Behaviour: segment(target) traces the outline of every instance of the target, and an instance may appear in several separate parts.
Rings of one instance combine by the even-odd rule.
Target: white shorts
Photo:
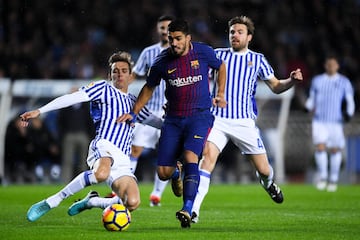
[[[155,149],[159,139],[161,130],[147,125],[142,124],[140,123],[136,123],[135,125],[132,142],[132,145],[147,148]],[[164,111],[160,111],[158,112],[153,112],[151,113],[161,118],[164,114]]]
[[[130,157],[125,154],[118,148],[107,140],[101,139],[97,141],[92,140],[89,146],[89,151],[87,159],[87,163],[90,169],[93,169],[95,164],[100,158],[105,157],[109,157],[112,159],[112,163],[109,177],[106,182],[111,188],[113,181],[123,176],[130,176],[136,178],[131,171],[130,162]]]
[[[324,144],[329,148],[339,148],[341,149],[345,147],[345,135],[344,137],[343,127],[341,123],[326,123],[317,121],[313,121],[312,124],[312,134],[313,142],[315,145],[320,144]]]
[[[260,130],[256,126],[254,120],[250,119],[228,119],[215,116],[215,119],[213,127],[209,135],[207,140],[215,144],[221,152],[230,139],[240,149],[243,154],[261,154],[266,153],[266,150],[260,135]]]

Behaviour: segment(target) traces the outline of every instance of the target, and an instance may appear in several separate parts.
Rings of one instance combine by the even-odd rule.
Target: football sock
[[[61,201],[74,194],[78,192],[86,187],[97,183],[97,180],[93,171],[89,170],[81,173],[76,177],[60,191],[46,199],[46,201],[49,205],[52,208],[57,207],[60,203]]]
[[[159,179],[157,172],[155,174],[154,183],[154,187],[152,193],[150,194],[161,198],[162,194],[164,191],[168,182],[168,180],[163,181]]]
[[[171,179],[175,179],[175,180],[179,178],[179,173],[180,175],[178,168],[175,168],[175,169],[171,177]]]
[[[138,161],[138,157],[136,157],[130,156],[130,162],[131,172],[134,173],[135,173]]]
[[[325,151],[316,151],[315,154],[315,160],[317,165],[319,177],[322,180],[326,180],[328,177],[328,159],[327,152]]]
[[[257,171],[256,170],[256,174],[260,180],[260,181],[263,186],[263,187],[268,188],[273,182],[274,172],[272,167],[269,163],[269,175],[267,176],[262,174]]]
[[[200,178],[199,175],[198,164],[196,163],[186,163],[184,166],[184,174],[185,172],[184,179],[184,189],[183,200],[184,204],[182,210],[184,210],[191,214],[191,209],[192,211],[193,204],[197,191],[199,183]]]
[[[205,197],[208,192],[210,183],[211,175],[211,174],[209,171],[200,169],[199,171],[200,179],[198,188],[196,196],[194,202],[192,210],[192,212],[197,212],[195,213],[199,216],[200,207]]]
[[[112,197],[112,198],[94,197],[90,198],[87,204],[88,206],[92,207],[96,207],[104,209],[109,206],[113,204],[123,204],[122,200],[116,195],[117,196]]]
[[[342,155],[340,151],[339,152],[333,153],[330,154],[330,172],[329,181],[333,183],[337,183],[339,178],[340,169],[342,160]]]

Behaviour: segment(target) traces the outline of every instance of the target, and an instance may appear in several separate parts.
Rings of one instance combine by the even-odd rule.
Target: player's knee
[[[138,198],[129,198],[126,203],[127,207],[130,210],[128,211],[133,211],[135,210],[139,207],[140,203],[140,199]]]
[[[160,180],[164,181],[170,179],[171,175],[172,175],[172,171],[167,170],[169,169],[163,168],[161,168],[161,167],[157,169],[158,176]]]
[[[103,169],[97,169],[99,170],[95,171],[95,173],[94,173],[96,178],[98,182],[103,182],[107,180],[110,174],[110,171]]]

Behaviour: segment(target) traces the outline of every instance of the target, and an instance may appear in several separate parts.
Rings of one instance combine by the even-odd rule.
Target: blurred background
[[[141,0],[65,0],[61,1],[19,0],[0,0],[0,89],[2,109],[0,119],[1,157],[0,161],[1,179],[2,183],[47,182],[61,182],[64,167],[63,156],[67,151],[64,142],[66,131],[76,120],[81,123],[69,132],[83,134],[82,145],[91,139],[93,132],[87,113],[64,120],[64,114],[59,111],[46,115],[35,128],[26,132],[18,128],[17,117],[20,112],[45,103],[60,93],[53,89],[56,84],[65,92],[80,86],[87,81],[107,78],[107,59],[110,54],[119,50],[130,51],[135,62],[142,49],[158,41],[155,29],[156,21],[159,16],[166,14],[184,18],[189,22],[193,40],[205,42],[215,48],[228,46],[227,23],[230,18],[239,15],[248,15],[255,22],[255,34],[250,46],[252,50],[264,53],[279,78],[286,78],[294,68],[301,68],[305,81],[295,87],[286,119],[282,153],[284,157],[284,182],[311,182],[314,171],[313,150],[311,139],[311,116],[302,109],[307,96],[312,77],[323,72],[324,56],[335,53],[340,59],[340,71],[350,79],[355,90],[356,115],[345,127],[348,143],[344,153],[344,161],[341,182],[346,183],[357,183],[360,170],[360,119],[359,112],[360,76],[359,72],[360,56],[360,0],[309,0],[301,1],[279,0],[185,0],[181,1]],[[254,182],[253,169],[231,142],[223,153],[213,176],[214,182]],[[262,129],[271,161],[275,161],[273,146],[280,144],[271,137],[272,130],[278,128],[280,109],[283,99],[263,99],[259,98],[260,111],[258,125]],[[150,151],[141,158],[137,172],[140,181],[152,181],[156,153]],[[71,173],[76,174],[83,169],[84,157],[80,146],[71,150],[74,156]],[[44,86],[39,95],[33,93],[39,85]],[[60,126],[67,121],[70,126]],[[87,106],[75,106],[86,110]]]

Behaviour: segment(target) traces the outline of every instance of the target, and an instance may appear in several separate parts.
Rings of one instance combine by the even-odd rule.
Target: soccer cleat
[[[27,219],[32,222],[36,221],[38,219],[48,212],[51,209],[48,203],[44,200],[43,200],[31,206],[27,213]]]
[[[330,192],[336,192],[337,190],[337,184],[335,183],[329,183],[327,187],[327,191]]]
[[[180,221],[182,229],[183,228],[190,228],[191,218],[190,214],[187,211],[181,210],[177,212],[176,213],[176,218]]]
[[[153,195],[151,195],[150,198],[150,207],[159,206],[161,206],[160,199],[161,201],[160,197]]]
[[[321,180],[316,183],[316,188],[321,191],[325,190],[327,185],[327,181],[325,180]]]
[[[281,189],[273,182],[272,182],[269,187],[265,189],[273,200],[274,202],[278,203],[282,203],[283,201],[283,195]]]
[[[191,222],[193,223],[197,223],[199,221],[199,217],[197,213],[196,212],[192,212],[191,218]]]
[[[183,184],[181,175],[182,173],[182,166],[181,162],[177,161],[177,168],[179,171],[179,177],[176,179],[172,179],[171,183],[172,189],[173,192],[175,196],[180,197],[182,196],[183,192]]]
[[[74,203],[69,207],[68,211],[68,215],[73,216],[78,214],[83,211],[87,209],[91,209],[93,207],[89,206],[88,207],[88,203],[90,199],[90,198],[97,197],[100,195],[95,191],[90,191],[85,198]]]

